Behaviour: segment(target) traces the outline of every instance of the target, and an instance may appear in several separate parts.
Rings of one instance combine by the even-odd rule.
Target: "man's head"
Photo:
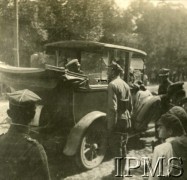
[[[172,114],[176,116],[177,118],[178,116],[178,118],[181,122],[185,131],[187,132],[187,113],[186,112],[182,107],[178,106],[175,106],[171,108],[168,112],[170,114]]]
[[[34,117],[35,113],[35,105],[37,101],[41,100],[39,96],[32,92],[32,91],[26,89],[24,90],[17,91],[8,94],[9,102],[9,108],[7,111],[7,113],[14,123],[25,124],[23,125],[28,125]]]
[[[80,64],[78,60],[79,59],[73,59],[67,63],[65,67],[70,71],[78,73],[80,72]]]
[[[183,87],[184,83],[182,82],[177,82],[172,84],[168,87],[167,92],[167,94],[170,99],[172,104],[176,105],[180,105],[181,102],[184,97],[186,97],[186,93]]]
[[[167,114],[162,115],[157,124],[158,126],[158,132],[159,138],[164,139],[168,139],[166,138],[180,136],[184,134],[185,134],[185,132],[182,124],[179,118],[176,116],[170,113],[165,113]]]
[[[111,64],[110,66],[109,64],[108,75],[108,79],[112,79],[116,77],[121,75],[123,72],[123,70],[120,65],[113,61]]]
[[[168,78],[169,76],[169,71],[171,70],[164,68],[163,68],[159,70],[159,78],[161,82],[162,82]]]

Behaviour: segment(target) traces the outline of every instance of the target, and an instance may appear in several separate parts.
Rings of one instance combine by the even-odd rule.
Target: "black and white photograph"
[[[175,180],[187,180],[187,0],[0,0],[0,180]]]

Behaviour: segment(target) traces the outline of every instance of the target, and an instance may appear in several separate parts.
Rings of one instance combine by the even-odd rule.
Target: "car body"
[[[41,59],[34,59],[33,61],[42,61],[38,63],[40,67],[14,67],[6,65],[1,65],[0,68],[2,83],[6,84],[15,90],[28,88],[38,94],[42,99],[35,120],[38,121],[40,134],[46,134],[47,137],[62,137],[63,140],[62,153],[68,156],[76,156],[77,164],[85,168],[90,169],[100,164],[104,157],[106,150],[106,117],[107,107],[108,65],[114,60],[120,64],[125,72],[122,78],[129,84],[129,72],[131,60],[132,57],[139,58],[143,63],[146,56],[145,52],[140,50],[128,47],[110,44],[87,41],[62,41],[51,43],[45,45],[46,50]],[[77,59],[80,63],[83,74],[68,71],[64,66],[72,59]]]

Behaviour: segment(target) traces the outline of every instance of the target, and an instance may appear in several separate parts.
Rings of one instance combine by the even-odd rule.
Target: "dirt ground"
[[[121,178],[117,177],[114,177],[114,173],[113,175],[112,173],[114,169],[114,159],[112,158],[111,157],[109,153],[106,155],[110,157],[108,159],[106,158],[104,162],[98,167],[94,169],[87,171],[82,172],[78,171],[74,171],[71,175],[69,170],[69,174],[68,174],[61,178],[63,179],[68,180],[88,180],[86,179],[95,180],[117,180]],[[129,144],[129,149],[128,156],[131,157],[135,157],[141,160],[141,157],[151,157],[152,152],[151,143],[152,138],[145,138],[144,141],[137,142],[137,140],[131,142],[131,148]],[[132,176],[133,177],[126,177],[123,179],[128,180],[141,180],[144,178],[140,176],[143,174],[143,166],[139,167],[141,168],[135,170],[131,172]],[[135,161],[132,165],[134,165]]]
[[[116,177],[116,179],[112,173],[114,169],[114,157],[113,159],[110,152],[108,149],[106,157],[103,163],[99,166],[91,170],[87,170],[82,171],[76,166],[74,157],[67,157],[62,154],[63,148],[62,146],[57,144],[54,147],[54,142],[49,142],[54,140],[47,139],[49,143],[44,145],[44,147],[47,153],[50,171],[52,180],[117,180],[122,178]],[[154,139],[153,131],[148,133],[141,138],[135,138],[130,140],[128,144],[128,157],[135,157],[139,159],[143,157],[150,157],[151,159],[152,154],[152,150],[151,143]],[[6,111],[8,107],[8,102],[4,99],[0,98],[0,134],[6,133],[9,127],[6,120],[7,118]],[[141,176],[143,173],[143,165],[137,169],[132,171],[132,177],[125,177],[124,180],[139,180],[146,179]],[[152,92],[159,87],[157,86],[151,86],[147,88]],[[184,87],[187,91],[187,83],[185,83]],[[56,140],[59,141],[58,137]]]
[[[108,151],[105,159],[103,163],[99,166],[94,169],[86,171],[82,171],[76,166],[74,157],[65,157],[62,153],[62,147],[58,147],[51,145],[50,147],[50,139],[48,147],[45,145],[48,158],[50,171],[52,178],[52,180],[89,180],[107,180],[120,179],[111,174],[114,169],[114,160],[111,156],[110,152]],[[142,158],[140,157],[150,157],[152,153],[151,142],[154,138],[152,137],[145,137],[140,140],[136,138],[129,141],[128,148],[129,151],[128,154],[129,157],[136,157],[140,159]],[[10,125],[6,123],[5,119],[7,118],[6,111],[8,107],[8,103],[6,100],[2,99],[0,101],[0,134],[6,133]],[[141,168],[134,170],[136,171],[132,171],[132,177],[126,178],[124,179],[129,180],[137,180],[144,179],[140,176],[143,174],[143,166],[139,167]]]

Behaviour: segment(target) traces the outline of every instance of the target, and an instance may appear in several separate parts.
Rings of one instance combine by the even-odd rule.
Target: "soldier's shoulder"
[[[120,78],[116,78],[112,80],[109,84],[111,84],[115,85],[121,83],[123,83],[123,80]]]
[[[115,81],[113,79],[108,85],[108,87],[114,87],[115,85]]]
[[[25,136],[26,141],[30,144],[33,145],[38,145],[40,143],[35,139],[34,139],[29,136]]]
[[[5,138],[5,134],[0,134],[0,145],[1,143],[2,142],[3,142]]]
[[[1,138],[6,134],[2,133],[0,134],[0,138]]]
[[[30,148],[34,150],[32,151],[38,151],[39,149],[40,152],[44,150],[43,145],[42,147],[42,143],[41,145],[37,140],[32,138],[28,136],[25,137],[25,138],[28,143]]]

